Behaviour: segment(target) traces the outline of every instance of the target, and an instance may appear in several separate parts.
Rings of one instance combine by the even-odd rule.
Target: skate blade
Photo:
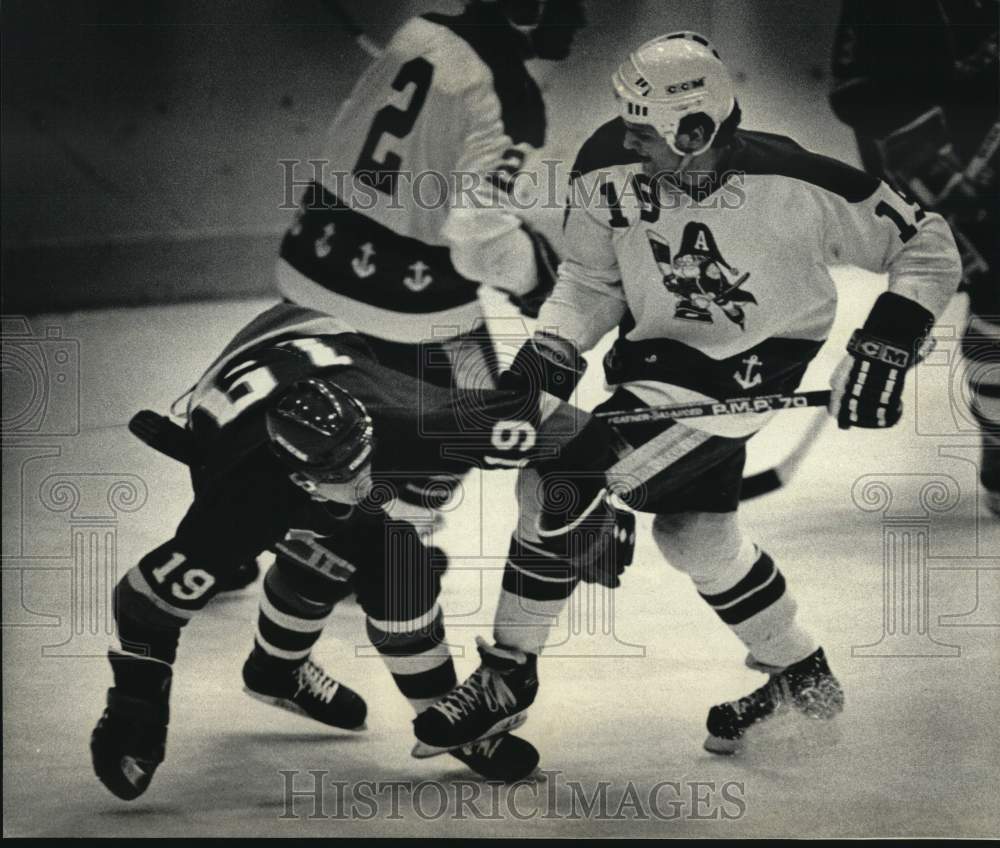
[[[244,686],[243,691],[251,697],[266,704],[280,708],[328,727],[351,732],[362,732],[368,730],[366,722],[354,727],[342,727],[338,725],[329,725],[308,714],[305,710],[290,700],[261,694],[254,691]]]
[[[454,751],[518,728],[527,721],[527,710],[521,712],[508,717],[498,722],[480,736],[475,739],[446,747],[433,746],[418,740],[411,751],[411,756],[418,759],[430,758]]]
[[[732,756],[741,753],[744,744],[742,739],[726,739],[709,734],[703,744],[703,748],[707,751],[714,754],[722,756]]]
[[[749,727],[740,739],[734,740],[723,739],[710,734],[706,739],[703,746],[706,751],[721,756],[738,756],[748,759],[777,759],[789,761],[797,761],[820,755],[838,744],[842,734],[842,727],[835,717],[826,719],[810,717],[795,711],[791,711]]]

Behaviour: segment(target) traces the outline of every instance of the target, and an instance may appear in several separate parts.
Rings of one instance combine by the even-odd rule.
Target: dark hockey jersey
[[[475,390],[448,389],[417,382],[413,378],[379,365],[362,338],[336,318],[290,304],[279,304],[254,319],[236,335],[198,381],[188,401],[188,419],[204,463],[223,470],[268,446],[264,415],[265,406],[298,380],[318,376],[331,379],[363,404],[374,422],[376,471],[411,471],[410,462],[426,462],[428,446],[448,449],[451,456],[464,458],[468,464],[510,466],[522,464],[542,452],[542,442],[536,436],[540,413],[518,392],[491,389]]]
[[[960,271],[958,255],[946,222],[912,204],[877,179],[837,161],[806,151],[789,138],[740,130],[714,181],[696,196],[661,179],[654,183],[645,164],[624,147],[624,123],[618,118],[604,125],[583,145],[573,170],[565,227],[567,249],[555,291],[543,308],[538,322],[588,350],[608,331],[618,326],[621,337],[605,364],[609,383],[624,383],[647,403],[665,403],[786,391],[794,388],[833,324],[837,294],[827,266],[849,263],[889,275],[889,289],[918,302],[938,316],[958,286]],[[763,415],[691,422],[695,426],[725,435],[743,435],[761,427]]]
[[[290,301],[339,316],[363,333],[390,341],[409,343],[466,331],[483,316],[477,293],[480,283],[523,294],[535,286],[536,272],[531,245],[509,200],[510,178],[519,170],[528,150],[542,145],[545,135],[545,110],[539,89],[525,68],[521,37],[494,8],[476,4],[459,16],[427,15],[410,20],[394,36],[358,82],[333,123],[324,155],[322,181],[309,186],[302,197],[300,215],[283,240],[277,272],[279,292]]]

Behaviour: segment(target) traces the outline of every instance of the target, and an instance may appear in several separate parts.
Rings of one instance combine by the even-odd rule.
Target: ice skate
[[[498,780],[506,782],[514,782],[525,779],[535,771],[539,761],[539,752],[531,743],[524,739],[508,733],[503,733],[487,739],[481,740],[451,751],[450,754],[487,780]]]
[[[829,668],[823,651],[820,647],[808,657],[783,669],[762,664],[749,657],[747,663],[750,667],[768,673],[770,678],[766,684],[743,698],[714,706],[710,709],[707,720],[708,735],[703,748],[712,753],[726,755],[738,753],[743,749],[747,729],[793,710],[807,718],[829,720],[843,711],[844,699],[843,690]]]
[[[115,795],[124,800],[134,800],[146,791],[158,766],[164,761],[169,711],[169,695],[173,669],[166,663],[113,650],[109,654],[116,685],[108,690],[107,705],[92,734],[90,746],[94,771],[102,783]]]
[[[535,656],[512,649],[489,645],[477,637],[478,649],[482,659],[481,665],[467,680],[414,719],[414,731],[418,741],[411,754],[418,758],[431,757],[514,729],[525,722],[527,709],[534,700],[538,687]]]
[[[364,730],[367,707],[362,697],[347,686],[335,680],[310,658],[306,658],[302,663],[289,669],[286,663],[269,664],[256,658],[252,653],[243,666],[244,691],[252,697],[263,702],[315,720],[329,726],[355,731]]]

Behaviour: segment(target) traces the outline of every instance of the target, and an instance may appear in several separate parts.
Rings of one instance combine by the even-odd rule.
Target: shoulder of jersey
[[[620,118],[615,118],[600,127],[590,135],[581,147],[574,162],[571,174],[571,179],[582,177],[595,171],[620,165],[627,165],[643,162],[642,157],[624,147],[625,128],[624,121]]]
[[[446,94],[457,94],[467,91],[492,94],[497,98],[505,131],[515,144],[523,142],[537,148],[544,143],[546,120],[544,103],[541,93],[517,52],[493,31],[462,15],[457,16],[430,13],[407,21],[393,37],[386,50],[413,56],[423,56],[435,66],[433,87]]]
[[[763,132],[740,130],[736,134],[733,156],[726,165],[727,169],[751,175],[783,177],[808,183],[840,196],[849,203],[861,202],[871,196],[879,187],[879,179],[838,160],[807,150],[792,139],[785,136]]]
[[[422,56],[434,65],[434,87],[446,93],[457,93],[490,83],[489,69],[472,48],[462,39],[447,28],[422,17],[417,17],[409,20],[396,32],[386,48],[387,52],[400,54],[404,56]]]

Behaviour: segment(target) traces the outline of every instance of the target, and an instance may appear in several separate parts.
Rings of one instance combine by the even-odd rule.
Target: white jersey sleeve
[[[536,284],[536,269],[530,238],[521,230],[520,219],[513,213],[509,201],[507,174],[517,169],[524,157],[505,130],[502,120],[500,103],[492,88],[492,79],[483,77],[462,92],[457,114],[464,117],[464,131],[457,163],[455,183],[442,233],[450,247],[453,264],[460,273],[481,283],[519,294],[529,292]]]
[[[824,259],[829,264],[846,263],[880,273],[888,273],[890,291],[918,302],[938,319],[956,291],[961,278],[961,262],[950,227],[940,215],[924,211],[919,205],[909,202],[882,181],[873,194],[860,201],[852,203],[833,193],[823,192],[819,199],[826,217]]]
[[[593,186],[591,175],[579,177],[572,183],[568,200],[564,230],[565,256],[559,268],[558,283],[539,314],[539,326],[573,342],[581,352],[593,348],[604,335],[618,325],[626,310],[626,304],[618,261],[612,242],[612,232],[605,222],[594,217],[590,205],[576,202],[577,192],[588,193]]]

